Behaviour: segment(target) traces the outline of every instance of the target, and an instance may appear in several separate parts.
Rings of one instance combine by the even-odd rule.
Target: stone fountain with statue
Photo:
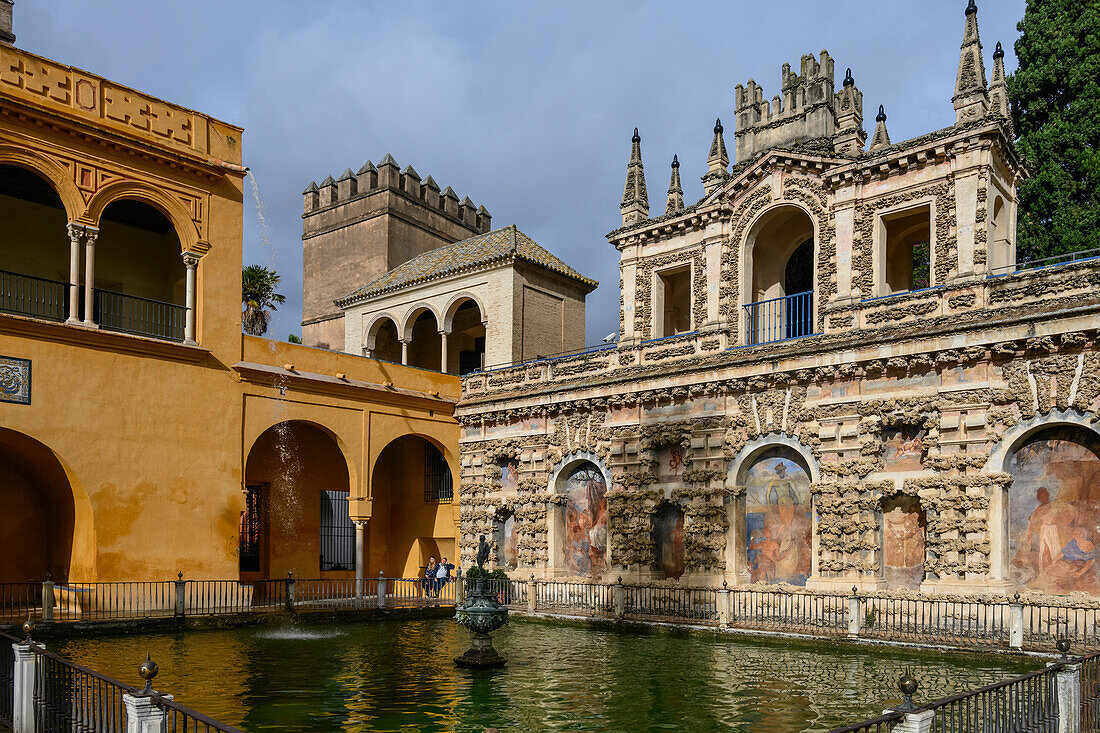
[[[497,600],[495,593],[491,592],[485,574],[484,565],[489,556],[490,546],[483,534],[479,539],[478,551],[476,560],[479,573],[475,581],[473,590],[464,601],[456,607],[455,621],[473,632],[472,646],[463,654],[455,658],[455,662],[458,666],[468,668],[491,668],[503,666],[506,661],[493,647],[490,634],[508,622],[508,609]]]

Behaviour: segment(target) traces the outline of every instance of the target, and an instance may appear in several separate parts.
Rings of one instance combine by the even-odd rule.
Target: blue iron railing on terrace
[[[0,270],[0,311],[56,321],[64,321],[67,315],[69,302],[69,283]]]
[[[755,345],[809,336],[814,333],[813,310],[813,290],[747,304],[743,306],[746,317],[746,345]]]
[[[95,321],[101,328],[166,340],[182,342],[184,338],[184,329],[187,307],[164,302],[96,288],[94,292],[94,303]]]
[[[988,278],[1001,277],[1025,270],[1036,270],[1066,264],[1091,260],[1100,259],[1100,249],[1090,249],[1029,261],[1025,261],[990,269]]]

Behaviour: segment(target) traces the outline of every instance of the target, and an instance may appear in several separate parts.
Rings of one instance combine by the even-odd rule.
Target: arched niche
[[[1007,560],[1005,575],[1011,587],[1060,595],[1078,592],[1100,597],[1100,435],[1091,426],[1063,419],[1056,419],[1034,425],[1013,440],[1005,452],[1003,466],[1012,479],[1007,492],[1007,509],[1002,512],[1003,546]]]
[[[364,355],[383,361],[400,364],[402,360],[401,346],[399,332],[396,321],[392,316],[383,314],[376,317],[368,323],[364,331]]]
[[[731,496],[727,503],[728,521],[726,558],[727,574],[739,582],[784,583],[803,586],[815,572],[818,552],[810,487],[819,477],[818,466],[809,449],[790,436],[774,434],[751,442],[743,448],[729,465],[726,482]]]
[[[896,494],[882,499],[881,508],[882,555],[881,564],[884,582],[888,590],[919,590],[925,576],[925,561],[927,517],[918,496]]]
[[[661,502],[650,515],[651,527],[651,538],[654,549],[654,569],[660,577],[668,579],[680,579],[686,568],[685,539],[685,525],[686,517],[683,508],[678,504],[670,502]]]
[[[611,555],[608,539],[607,491],[611,488],[610,473],[597,457],[588,453],[578,453],[565,458],[552,474],[549,487],[556,500],[548,507],[548,530],[549,569],[553,574],[598,578],[611,566]]]
[[[496,546],[496,558],[497,566],[507,571],[515,571],[519,566],[518,549],[518,529],[516,517],[514,511],[507,511],[498,514],[494,522],[494,534],[493,538]]]

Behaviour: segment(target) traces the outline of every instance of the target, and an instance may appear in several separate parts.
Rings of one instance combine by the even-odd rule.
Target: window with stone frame
[[[684,265],[655,273],[654,304],[653,308],[655,329],[654,337],[659,338],[692,332],[692,300],[691,265]]]
[[[924,204],[913,208],[882,215],[880,222],[879,264],[878,269],[879,295],[888,295],[927,288],[931,286],[931,204]]]

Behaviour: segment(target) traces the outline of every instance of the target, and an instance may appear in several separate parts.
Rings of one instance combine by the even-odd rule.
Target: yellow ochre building
[[[125,580],[175,577],[247,580],[286,577],[408,576],[433,553],[455,558],[458,425],[452,416],[460,391],[459,377],[349,355],[241,335],[243,179],[241,128],[5,44],[0,33],[0,505],[0,534],[8,550],[0,558],[0,582]]]

